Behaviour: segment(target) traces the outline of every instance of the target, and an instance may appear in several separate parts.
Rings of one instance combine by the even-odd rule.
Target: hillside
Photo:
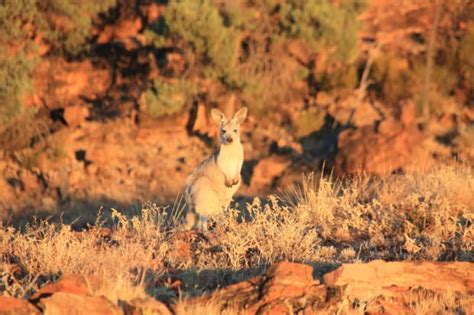
[[[465,314],[474,309],[474,9],[473,0],[104,0],[5,0],[0,2],[0,259],[0,314]],[[208,230],[186,229],[183,190],[188,174],[219,145],[219,119],[212,119],[211,109],[218,108],[229,117],[243,106],[249,109],[240,131],[244,154],[240,185],[229,208],[209,218]],[[228,185],[223,170],[215,175]]]
[[[412,168],[427,167],[433,162],[454,158],[469,164],[473,161],[473,67],[471,59],[474,35],[472,2],[457,1],[435,5],[430,1],[406,2],[401,6],[398,1],[322,1],[318,2],[280,1],[243,2],[202,0],[196,1],[130,1],[110,0],[98,5],[88,1],[80,4],[51,0],[45,5],[29,0],[16,5],[16,1],[6,1],[1,12],[3,27],[8,30],[0,39],[5,48],[1,53],[3,83],[0,92],[0,111],[2,118],[0,129],[0,216],[14,221],[26,213],[46,214],[102,206],[128,208],[149,200],[164,204],[174,200],[190,170],[215,148],[215,129],[207,116],[209,109],[216,106],[228,113],[243,105],[250,107],[250,118],[243,128],[246,156],[243,174],[245,185],[239,193],[243,196],[262,196],[299,180],[302,173],[321,169],[322,165],[340,175],[366,172],[379,175]],[[84,14],[75,16],[76,9]]]

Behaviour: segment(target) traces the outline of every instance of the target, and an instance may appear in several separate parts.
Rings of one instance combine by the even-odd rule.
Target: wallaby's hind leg
[[[208,230],[207,223],[208,219],[207,216],[201,215],[199,217],[199,222],[198,227],[202,232],[206,232]]]
[[[183,228],[188,231],[193,229],[197,227],[198,223],[198,214],[192,211],[188,211],[188,212],[186,215],[184,224]]]
[[[213,190],[201,189],[203,190],[199,190],[195,196],[195,210],[199,217],[198,222],[198,228],[203,232],[209,230],[207,225],[208,221],[208,217],[212,216],[221,212],[219,195]]]

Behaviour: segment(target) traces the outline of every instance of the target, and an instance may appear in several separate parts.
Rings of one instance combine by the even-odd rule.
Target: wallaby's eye
[[[239,130],[235,129],[234,128],[234,132],[237,132]]]
[[[224,133],[225,135],[226,131],[225,129],[224,129],[222,129],[222,133]]]

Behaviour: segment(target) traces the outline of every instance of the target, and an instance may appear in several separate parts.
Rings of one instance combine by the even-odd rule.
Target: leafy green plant
[[[318,51],[331,47],[337,48],[333,56],[338,60],[348,63],[353,62],[358,54],[358,50],[359,38],[357,33],[360,28],[360,24],[357,19],[357,16],[365,6],[365,1],[355,0],[343,0],[338,6],[327,0],[312,1],[296,0],[291,0],[281,6],[281,13],[283,18],[281,22],[282,33],[289,37],[293,37],[305,39],[312,47]]]
[[[165,115],[176,113],[182,110],[187,103],[188,97],[193,91],[193,86],[183,80],[181,80],[171,83],[154,80],[151,88],[145,93],[146,111],[153,117],[159,117]]]
[[[20,96],[32,88],[31,87],[29,76],[35,65],[37,59],[27,56],[34,51],[35,46],[29,39],[29,33],[24,24],[33,23],[35,6],[33,0],[23,0],[19,1],[7,0],[0,7],[0,34],[0,44],[3,48],[0,52],[0,93],[0,126],[5,125],[24,112]],[[17,16],[22,16],[24,20],[20,20]]]
[[[0,126],[10,123],[18,116],[27,112],[24,108],[22,98],[26,92],[31,91],[31,74],[38,62],[37,47],[34,41],[34,37],[39,35],[43,36],[53,51],[74,55],[83,51],[87,46],[87,41],[90,35],[93,18],[115,5],[116,0],[94,1],[38,0],[6,0],[1,2],[0,9],[0,45],[4,48],[0,53],[0,107]]]
[[[310,109],[302,111],[299,118],[294,122],[293,128],[297,137],[302,137],[307,136],[313,132],[319,130],[323,127],[325,120],[325,113],[322,111],[315,108],[310,108]]]
[[[410,97],[413,92],[415,76],[412,69],[410,69],[408,62],[403,58],[393,53],[388,53],[381,56],[375,60],[371,76],[380,98],[383,98],[388,106],[396,106],[404,98]]]
[[[464,74],[465,79],[468,85],[472,87],[474,86],[474,62],[473,58],[474,52],[474,23],[471,22],[466,32],[462,37],[459,44],[459,64]]]
[[[63,49],[68,53],[73,54],[80,53],[85,47],[90,36],[93,20],[98,14],[106,11],[116,5],[117,0],[91,1],[93,0],[81,1],[55,0],[35,0],[36,4],[38,19],[38,27],[44,31],[48,40],[52,43],[54,48]]]
[[[239,85],[238,73],[234,70],[238,62],[239,32],[231,28],[224,25],[224,21],[217,8],[211,0],[187,0],[179,1],[175,0],[170,2],[167,8],[165,16],[166,26],[162,25],[155,26],[155,29],[160,29],[167,32],[169,29],[169,34],[182,40],[190,44],[194,52],[201,57],[204,67],[204,74],[209,77],[220,80],[225,83],[231,86]]]

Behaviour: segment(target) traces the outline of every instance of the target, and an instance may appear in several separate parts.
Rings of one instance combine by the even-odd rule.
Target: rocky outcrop
[[[372,125],[368,125],[355,129],[348,129],[343,131],[339,134],[338,145],[338,150],[335,162],[336,170],[339,174],[350,174],[369,173],[382,175],[390,173],[396,170],[401,170],[417,162],[423,152],[420,145],[425,139],[423,134],[418,128],[415,120],[414,105],[410,105],[405,107],[400,117],[387,117],[378,124]],[[424,159],[423,163],[428,162]]]
[[[351,297],[366,301],[375,296],[391,296],[406,293],[413,289],[421,287],[428,290],[441,293],[447,291],[456,292],[466,295],[474,295],[474,264],[467,262],[432,262],[428,261],[414,262],[387,262],[380,260],[376,260],[369,263],[365,263],[345,264],[336,270],[324,275],[324,283],[331,286],[346,287],[345,293]]]
[[[57,293],[64,293],[78,295],[89,295],[93,293],[93,290],[97,288],[98,284],[98,280],[94,278],[90,277],[81,276],[65,275],[57,282],[48,284],[44,286],[39,290],[31,297],[31,301],[38,302],[42,299],[53,295]]]
[[[43,308],[45,315],[75,314],[82,315],[93,314],[116,315],[123,315],[123,310],[121,309],[106,298],[102,296],[88,296],[62,292],[58,292],[50,297],[45,298],[41,300],[39,305]]]
[[[266,158],[261,159],[254,167],[253,172],[251,179],[250,185],[250,189],[255,192],[267,190],[272,188],[273,183],[282,175],[292,162],[290,157],[277,155],[273,155]]]
[[[313,278],[314,273],[321,274],[311,266],[299,263],[285,262],[275,263],[262,275],[226,287],[217,291],[200,296],[167,301],[167,305],[151,297],[114,302],[98,294],[100,282],[96,278],[79,276],[65,276],[55,283],[46,285],[33,295],[30,301],[35,304],[5,296],[0,296],[0,314],[40,314],[40,310],[46,314],[64,314],[68,313],[81,314],[153,314],[168,315],[174,312],[191,312],[195,310],[204,310],[212,304],[213,311],[221,313],[228,311],[243,314],[294,314],[341,313],[362,312],[368,314],[415,314],[417,306],[413,297],[420,292],[424,292],[427,297],[455,296],[464,300],[462,307],[465,311],[471,308],[470,302],[474,296],[474,264],[467,262],[388,262],[378,260],[368,263],[345,264],[323,275],[321,280]],[[184,234],[179,237],[184,240]]]
[[[99,68],[95,66],[91,60],[68,62],[59,58],[49,58],[43,60],[34,71],[33,82],[35,93],[29,100],[30,105],[39,108],[46,107],[50,110],[60,108],[65,108],[83,103],[84,98],[91,100],[103,96],[110,85],[112,81],[112,75],[109,68]]]
[[[312,267],[307,265],[295,263],[283,262],[274,265],[270,268],[265,275],[232,285],[216,292],[202,297],[193,298],[186,301],[186,304],[191,308],[197,304],[201,305],[216,303],[220,304],[221,311],[228,309],[234,309],[243,310],[243,314],[288,314],[300,312],[310,312],[321,305],[323,307],[326,301],[331,298],[328,294],[326,286],[322,285],[318,280],[314,280],[312,275],[313,271]]]
[[[26,301],[7,296],[0,296],[0,314],[3,315],[39,315],[40,311],[33,305]]]
[[[335,270],[324,275],[323,282],[313,279],[313,268],[308,265],[285,262],[278,263],[271,266],[265,274],[249,280],[232,285],[208,295],[187,300],[187,305],[191,309],[197,305],[220,304],[220,311],[229,310],[238,310],[244,314],[300,314],[335,313],[344,310],[348,313],[360,311],[369,314],[414,314],[414,304],[406,303],[419,291],[429,292],[429,296],[456,294],[467,297],[474,296],[474,264],[466,262],[450,262],[446,263],[432,262],[387,262],[378,260],[368,263],[345,264]],[[357,303],[347,308],[348,303]]]
[[[136,315],[145,314],[168,315],[171,313],[166,305],[152,298],[136,299],[129,301],[120,301],[116,304],[104,296],[96,294],[100,285],[100,281],[94,277],[65,275],[58,282],[49,284],[43,287],[32,296],[31,301],[37,305],[45,314],[57,315],[62,314],[85,314]],[[25,304],[21,309],[26,309],[27,301],[16,300]],[[30,314],[40,314],[38,312]]]

